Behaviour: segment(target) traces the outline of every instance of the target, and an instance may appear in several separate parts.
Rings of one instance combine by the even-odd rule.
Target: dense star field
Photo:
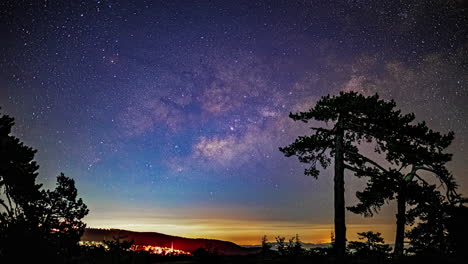
[[[39,151],[36,156],[41,167],[38,181],[51,188],[60,171],[75,179],[79,193],[89,207],[91,213],[83,220],[91,227],[111,227],[140,231],[153,231],[190,237],[204,237],[228,240],[241,244],[258,244],[262,235],[300,235],[305,242],[328,242],[333,228],[333,198],[332,169],[323,170],[318,180],[303,175],[303,166],[294,158],[287,158],[277,149],[309,131],[306,124],[291,121],[288,116],[290,111],[308,110],[322,95],[354,90],[369,96],[377,92],[384,99],[394,99],[404,113],[414,112],[418,120],[426,120],[429,127],[442,132],[455,131],[455,140],[449,150],[455,155],[449,167],[461,185],[461,193],[468,194],[468,3],[462,0],[340,1],[137,1],[24,1],[8,0],[0,2],[0,112],[16,117],[14,134]],[[384,207],[383,212],[371,219],[348,213],[348,238],[355,239],[357,231],[380,230],[388,243],[394,240],[394,207]],[[346,178],[347,205],[356,204],[355,192],[363,188],[363,182],[348,174]]]

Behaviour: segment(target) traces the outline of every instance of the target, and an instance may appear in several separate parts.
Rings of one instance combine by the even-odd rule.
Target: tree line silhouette
[[[378,95],[366,96],[354,92],[342,93],[336,96],[324,96],[309,111],[289,114],[292,120],[306,122],[324,122],[324,125],[310,127],[312,134],[300,136],[292,143],[279,149],[288,157],[296,156],[300,162],[310,164],[304,174],[317,178],[320,173],[319,166],[325,168],[333,164],[334,170],[334,234],[331,249],[304,250],[298,235],[285,242],[285,237],[276,237],[277,251],[273,254],[265,235],[262,240],[262,254],[289,256],[333,256],[337,263],[346,262],[346,256],[356,256],[369,259],[387,259],[391,249],[378,234],[371,231],[359,233],[360,241],[346,242],[345,210],[368,217],[372,216],[391,200],[397,201],[395,245],[393,251],[394,259],[399,259],[407,253],[421,256],[436,255],[466,257],[468,208],[463,205],[468,200],[457,192],[458,185],[447,166],[453,155],[447,151],[454,138],[454,132],[444,134],[430,129],[424,121],[416,123],[414,114],[404,114],[396,107],[396,102],[381,100]],[[82,199],[78,198],[74,180],[61,173],[57,178],[56,189],[46,190],[36,182],[39,166],[34,160],[36,150],[24,145],[11,131],[15,121],[11,116],[0,114],[0,259],[14,259],[19,263],[33,255],[36,261],[43,260],[49,262],[64,263],[85,252],[77,245],[86,225],[82,220],[89,212]],[[358,204],[346,207],[344,196],[345,190],[344,176],[346,171],[359,178],[367,179],[367,187],[356,193]],[[371,146],[375,151],[376,155],[365,155],[362,146]],[[106,242],[112,245],[112,254],[120,250],[120,243]],[[201,254],[202,249],[194,255],[207,257],[215,254]],[[406,225],[415,225],[410,231],[405,230]],[[405,247],[405,238],[409,239],[409,247]],[[23,254],[26,247],[29,253]]]

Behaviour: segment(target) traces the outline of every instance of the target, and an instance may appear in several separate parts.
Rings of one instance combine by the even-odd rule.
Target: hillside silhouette
[[[175,236],[154,232],[139,232],[116,229],[106,229],[86,228],[84,234],[81,239],[83,241],[97,241],[110,240],[116,237],[125,237],[125,240],[133,240],[135,245],[147,245],[170,248],[172,246],[176,249],[182,250],[188,252],[192,252],[200,248],[203,248],[217,251],[218,254],[229,255],[242,255],[255,254],[260,252],[261,248],[252,248],[242,247],[232,242],[211,239],[195,238],[188,238]]]

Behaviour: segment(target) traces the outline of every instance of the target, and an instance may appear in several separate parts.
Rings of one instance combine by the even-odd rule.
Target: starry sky
[[[56,175],[61,172],[75,179],[80,195],[91,210],[85,221],[91,227],[112,227],[140,231],[153,231],[190,237],[204,237],[228,240],[241,244],[259,244],[262,236],[291,236],[297,233],[307,242],[328,242],[333,228],[333,196],[332,171],[325,168],[317,180],[303,175],[304,166],[294,158],[286,158],[277,149],[309,131],[306,125],[289,121],[288,112],[309,109],[323,95],[355,90],[368,96],[378,92],[384,99],[395,99],[402,112],[414,112],[418,120],[425,120],[431,128],[445,133],[453,129],[456,138],[449,151],[455,154],[449,167],[459,181],[462,194],[468,194],[468,4],[464,0],[326,1],[108,1],[27,1],[5,0],[0,3],[0,101],[1,111],[16,118],[14,134],[39,151],[35,157],[41,166],[38,180],[47,188],[53,187]],[[381,232],[388,243],[394,240],[395,206],[391,203],[372,219],[347,213],[348,239],[356,239],[356,232],[372,230]],[[365,182],[346,175],[346,198],[349,206],[356,202],[355,193]]]

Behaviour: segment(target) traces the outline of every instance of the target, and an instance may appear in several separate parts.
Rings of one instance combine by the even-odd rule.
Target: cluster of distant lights
[[[150,253],[150,254],[165,255],[191,255],[191,253],[182,250],[165,247],[160,247],[148,245],[136,245],[132,246],[131,250],[136,251],[146,251]]]
[[[149,245],[132,245],[132,246],[129,251],[145,251],[150,253],[151,254],[169,256],[180,256],[184,255],[187,256],[191,255],[191,253],[179,249],[175,249],[172,247],[161,247]],[[110,248],[107,245],[102,242],[94,241],[80,241],[79,244],[80,246],[97,247],[102,247],[107,250]]]

